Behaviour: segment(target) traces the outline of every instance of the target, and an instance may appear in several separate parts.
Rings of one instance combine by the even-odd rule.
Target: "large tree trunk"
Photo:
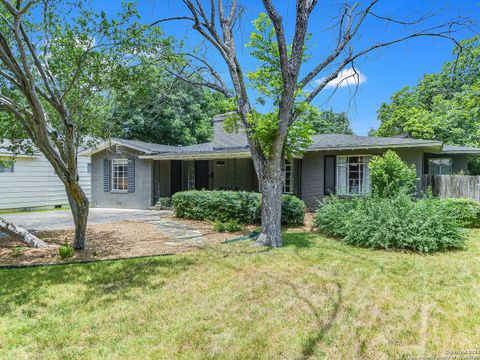
[[[0,217],[0,228],[9,235],[13,236],[23,242],[27,245],[31,247],[38,248],[42,248],[48,246],[44,242],[26,230],[17,226],[12,223],[8,222],[4,219]]]
[[[81,250],[86,249],[87,245],[86,228],[87,230],[87,222],[89,211],[89,203],[88,199],[83,190],[78,183],[78,180],[70,184],[66,184],[65,187],[69,201],[74,222],[75,226],[75,233],[74,248],[77,250]]]
[[[277,161],[271,159],[266,162],[262,172],[260,175],[261,181],[262,198],[261,221],[262,231],[256,242],[257,245],[262,245],[267,246],[278,247],[282,247],[281,220],[281,203],[283,188],[283,180],[282,161]]]

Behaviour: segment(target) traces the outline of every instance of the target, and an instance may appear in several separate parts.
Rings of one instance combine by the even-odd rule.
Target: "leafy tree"
[[[131,83],[127,88],[114,93],[113,98],[114,110],[111,116],[115,135],[124,138],[171,145],[188,145],[206,142],[211,140],[213,130],[212,123],[213,116],[225,112],[228,105],[224,96],[218,92],[214,92],[204,87],[194,86],[178,79],[156,64],[136,67],[131,70],[139,80]]]
[[[406,164],[394,151],[389,150],[381,156],[374,156],[369,163],[370,176],[372,185],[372,193],[377,196],[385,198],[389,198],[394,197],[402,193],[413,194],[416,188],[416,173],[415,166]]]
[[[375,12],[378,0],[362,2],[334,4],[340,17],[327,24],[315,24],[330,29],[334,27],[335,37],[329,40],[315,39],[328,44],[325,57],[320,59],[308,56],[306,42],[311,36],[308,32],[309,23],[318,0],[296,0],[295,5],[295,18],[292,29],[286,29],[286,23],[281,14],[271,0],[261,0],[265,11],[254,23],[255,31],[251,36],[248,46],[257,63],[257,70],[248,74],[243,71],[242,63],[237,55],[239,37],[234,35],[243,15],[243,7],[235,0],[230,1],[182,0],[189,14],[158,20],[155,25],[164,21],[179,20],[191,22],[192,26],[223,59],[228,70],[233,90],[237,120],[245,128],[255,169],[262,189],[262,232],[256,241],[258,245],[282,246],[281,225],[281,201],[284,158],[302,152],[308,145],[313,130],[309,124],[297,120],[308,108],[313,99],[326,88],[331,81],[337,79],[341,71],[350,65],[353,69],[356,60],[377,49],[410,39],[429,36],[451,39],[452,30],[465,27],[468,19],[460,18],[432,27],[431,16],[427,17],[430,24],[421,30],[421,24],[426,17],[422,16],[416,20],[399,19]],[[370,45],[360,40],[362,25],[370,21],[397,26],[399,37],[383,41],[376,38]],[[218,73],[211,71],[211,76],[207,76],[204,86],[227,93],[219,82]],[[213,69],[214,65],[207,60],[198,65],[199,72]],[[259,104],[271,105],[269,112],[261,113],[254,107]],[[259,96],[257,104],[251,101],[252,92],[247,89],[249,84]],[[412,28],[418,29],[410,32]]]
[[[0,0],[0,138],[9,138],[17,146],[26,144],[31,150],[33,146],[44,154],[65,187],[75,224],[75,248],[82,249],[87,246],[86,229],[89,207],[89,201],[79,183],[76,155],[86,136],[102,134],[109,128],[102,120],[107,118],[111,104],[109,94],[112,88],[121,88],[126,79],[124,70],[137,63],[140,55],[147,54],[153,49],[168,49],[169,41],[162,38],[159,30],[139,23],[137,11],[132,3],[125,3],[116,19],[108,19],[104,12],[93,12],[83,0],[14,1]]]
[[[441,72],[426,75],[413,87],[406,87],[393,95],[390,103],[383,103],[378,112],[378,117],[381,122],[380,127],[373,133],[378,136],[389,136],[404,135],[415,138],[432,139],[440,140],[450,144],[480,147],[480,38],[476,36],[470,39],[462,41],[460,46],[455,47],[453,53],[457,59],[445,63]]]
[[[336,113],[331,110],[324,111],[320,111],[317,109],[312,107],[312,110],[306,112],[300,116],[299,121],[304,121],[310,123],[315,134],[339,134],[354,135],[352,128],[351,130],[351,125],[350,121],[347,116],[344,112],[340,113]]]

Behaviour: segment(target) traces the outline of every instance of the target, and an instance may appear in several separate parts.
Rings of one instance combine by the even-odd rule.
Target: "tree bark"
[[[66,190],[74,221],[75,229],[74,249],[79,250],[86,249],[87,245],[87,237],[86,235],[87,223],[89,212],[89,202],[87,197],[82,189],[78,183],[78,180],[64,186]]]
[[[0,228],[8,234],[18,239],[23,242],[27,245],[31,247],[38,248],[43,248],[47,246],[46,243],[39,239],[35,236],[26,230],[17,226],[12,223],[8,222],[4,219],[0,217]]]
[[[279,159],[270,159],[265,165],[263,169],[260,173],[262,197],[261,222],[262,231],[256,242],[257,245],[280,247],[282,246],[281,221],[281,204],[284,178],[282,168],[282,161],[280,157]]]

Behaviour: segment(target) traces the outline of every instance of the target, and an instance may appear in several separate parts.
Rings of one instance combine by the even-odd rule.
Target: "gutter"
[[[406,144],[400,144],[378,145],[352,146],[344,147],[336,147],[326,148],[318,147],[310,148],[305,152],[322,151],[333,151],[354,150],[359,150],[361,149],[366,150],[370,149],[397,148],[412,148],[429,147],[433,147],[437,146],[442,147],[444,143],[438,142],[433,143],[428,143]]]

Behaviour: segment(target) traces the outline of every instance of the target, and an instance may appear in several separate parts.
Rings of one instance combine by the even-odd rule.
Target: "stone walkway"
[[[157,212],[161,214],[153,219],[144,220],[145,223],[150,224],[156,227],[165,234],[169,236],[170,240],[165,244],[174,246],[177,245],[191,244],[194,245],[200,245],[204,240],[203,234],[199,231],[187,225],[181,223],[174,220],[164,218],[164,216],[172,214],[172,211],[162,210]]]

